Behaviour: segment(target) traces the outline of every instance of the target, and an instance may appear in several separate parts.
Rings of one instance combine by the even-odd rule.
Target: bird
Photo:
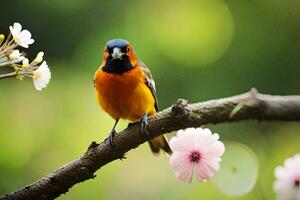
[[[108,135],[107,139],[111,147],[114,147],[113,139],[116,133],[115,129],[120,119],[130,120],[132,123],[139,122],[141,135],[142,134],[148,135],[147,124],[148,126],[148,117],[155,115],[158,111],[158,102],[154,80],[148,67],[137,57],[131,44],[126,39],[112,39],[106,43],[103,55],[102,63],[95,73],[94,80],[94,86],[96,90],[96,98],[102,109],[112,117],[116,121]],[[159,153],[161,149],[168,154],[172,153],[165,136],[161,135],[148,141],[152,152],[155,154]]]

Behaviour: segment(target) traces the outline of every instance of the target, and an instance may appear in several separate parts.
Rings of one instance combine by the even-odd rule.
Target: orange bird
[[[94,82],[96,90],[96,94],[97,100],[102,108],[113,118],[115,119],[115,123],[108,137],[110,145],[113,146],[113,138],[116,132],[115,128],[120,118],[129,120],[133,122],[140,122],[141,128],[141,133],[148,134],[147,129],[147,117],[156,114],[158,108],[155,84],[150,71],[144,63],[139,59],[137,57],[132,47],[129,42],[123,39],[113,39],[106,43],[102,64],[95,73]],[[150,147],[153,153],[159,153],[160,149],[162,149],[169,154],[172,152],[164,136],[162,135],[149,141]]]

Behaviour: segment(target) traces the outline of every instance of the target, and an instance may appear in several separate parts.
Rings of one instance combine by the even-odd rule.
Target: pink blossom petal
[[[202,166],[205,171],[206,171],[207,178],[209,178],[213,177],[215,172],[207,163],[203,162]]]
[[[197,180],[202,181],[206,180],[206,179],[210,178],[211,173],[210,172],[208,167],[206,166],[204,165],[206,164],[197,164],[199,165],[195,165],[196,176]]]
[[[225,151],[225,147],[223,143],[219,141],[216,141],[215,143],[208,147],[203,149],[202,151],[206,156],[213,157],[219,157],[223,155]]]
[[[219,141],[219,134],[214,134],[208,129],[196,128],[190,128],[178,131],[177,135],[170,140],[170,146],[174,153],[171,155],[169,163],[171,168],[175,171],[175,173],[179,180],[186,182],[191,182],[194,168],[195,165],[196,176],[199,181],[203,181],[214,176],[215,172],[219,170],[220,166],[219,162],[221,161],[220,156],[224,154],[225,148],[223,143]],[[194,157],[195,153],[199,153],[199,157]]]
[[[300,169],[299,171],[300,166],[300,154],[299,154],[285,160],[284,164],[285,165],[276,167],[274,174],[276,178],[276,179],[273,185],[273,189],[277,194],[277,199],[283,200],[300,199],[300,192],[299,187],[295,185],[295,181],[300,179]]]
[[[171,156],[169,162],[170,165],[172,169],[176,170],[177,169],[181,167],[187,163],[188,161],[189,163],[188,156],[185,154],[187,153],[177,152],[175,151]]]
[[[203,162],[209,166],[210,170],[214,173],[218,171],[220,168],[220,163],[218,158],[216,159],[202,159],[202,163]]]
[[[212,135],[212,133],[210,129],[206,128],[196,128],[195,131],[197,135],[201,134],[201,135],[205,136],[203,135],[208,136]]]
[[[189,151],[194,149],[194,136],[185,132],[183,132],[180,130],[179,132],[178,130],[177,136],[173,137],[170,141],[170,148],[174,151]]]
[[[195,172],[197,180],[203,182],[201,181],[205,181],[207,178],[207,174],[206,176],[205,170],[203,170],[201,165],[197,164],[199,165],[195,165]]]
[[[285,168],[281,167],[283,166],[279,166],[275,169],[274,173],[276,178],[281,179],[285,179],[290,178],[286,176],[286,172]]]
[[[210,177],[210,171],[206,164],[205,165],[202,161],[202,163],[197,165],[198,169],[202,171],[204,173],[204,177],[202,177],[206,179]]]
[[[192,179],[193,173],[193,164],[189,162],[188,162],[180,168],[176,173],[177,178],[182,181],[188,183],[190,183]]]
[[[202,136],[203,135],[198,136],[197,140],[195,140],[199,143],[197,143],[197,147],[201,147],[200,149],[198,148],[199,150],[203,150],[207,148],[217,141],[218,141],[219,137],[219,135],[217,134],[212,134],[212,135],[208,133],[206,134],[208,135]]]
[[[171,149],[173,152],[178,151],[180,151],[184,152],[190,150],[177,138],[179,137],[172,137],[170,141],[169,140],[169,145]]]

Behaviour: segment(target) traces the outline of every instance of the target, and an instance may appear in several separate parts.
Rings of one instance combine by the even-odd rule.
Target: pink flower
[[[214,134],[207,128],[190,128],[183,130],[178,130],[177,135],[170,140],[170,146],[173,152],[170,158],[169,162],[171,167],[175,172],[176,175],[179,180],[190,183],[192,179],[194,170],[195,168],[196,178],[200,181],[204,181],[214,176],[214,174],[218,171],[220,167],[219,163],[223,154],[225,150],[224,144],[219,140],[219,135],[215,133]]]
[[[288,158],[284,163],[284,166],[279,166],[275,169],[275,173],[276,181],[274,182],[273,189],[277,194],[277,199],[280,200],[300,200],[300,154],[298,154],[293,157]]]

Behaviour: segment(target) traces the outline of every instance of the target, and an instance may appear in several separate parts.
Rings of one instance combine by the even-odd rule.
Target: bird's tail
[[[172,154],[172,150],[171,150],[167,141],[167,140],[164,135],[160,135],[162,136],[159,136],[149,141],[149,143],[151,150],[153,154],[157,154],[159,153],[161,149],[166,152],[166,153],[170,155]]]

